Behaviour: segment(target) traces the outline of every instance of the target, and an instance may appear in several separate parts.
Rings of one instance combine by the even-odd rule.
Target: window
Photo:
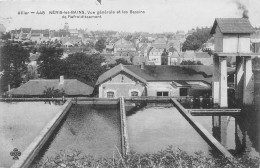
[[[107,98],[114,98],[114,92],[110,91],[108,92],[107,93]]]
[[[165,91],[163,92],[157,92],[157,96],[164,97],[165,97],[169,96],[169,92]]]
[[[131,94],[132,97],[138,96],[138,92],[136,91],[132,91]]]
[[[180,96],[188,96],[188,88],[180,88]]]

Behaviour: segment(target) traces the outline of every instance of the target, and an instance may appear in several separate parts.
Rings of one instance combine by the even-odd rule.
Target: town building
[[[186,96],[200,96],[211,93],[211,83],[213,68],[212,66],[163,66],[139,65],[124,65],[120,64],[107,71],[98,78],[96,85],[99,91],[99,98],[117,98],[121,96],[127,97],[144,96],[169,96],[173,97]]]
[[[86,84],[75,79],[66,79],[62,76],[61,75],[60,79],[40,79],[30,80],[24,84],[19,87],[14,89],[10,92],[13,97],[44,97],[44,91],[49,88],[57,89],[63,91],[64,91],[65,96],[74,96],[72,97],[79,96],[77,97],[84,96],[89,96],[93,93],[94,88]]]

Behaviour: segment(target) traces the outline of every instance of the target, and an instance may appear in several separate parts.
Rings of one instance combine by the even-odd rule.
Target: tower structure
[[[236,97],[237,101],[242,103],[246,105],[253,105],[253,91],[254,87],[253,84],[252,61],[251,57],[258,54],[250,52],[250,35],[255,31],[247,18],[219,18],[218,20],[216,18],[210,33],[214,35],[215,46],[213,59],[214,65],[214,69],[212,87],[212,95],[214,100],[214,104],[217,104],[221,107],[228,107],[227,67],[227,57],[236,57],[236,82],[235,86],[236,92]]]

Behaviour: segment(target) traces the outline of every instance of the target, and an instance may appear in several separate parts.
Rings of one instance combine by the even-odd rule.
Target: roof
[[[193,50],[187,50],[181,54],[183,58],[195,58],[195,51]]]
[[[0,32],[1,32],[5,33],[6,31],[6,29],[4,25],[2,24],[0,24]]]
[[[212,59],[210,55],[206,52],[195,52],[196,59],[197,58],[207,58]]]
[[[216,18],[214,22],[213,26],[211,30],[211,34],[214,34],[217,26],[220,28],[221,33],[253,33],[255,31],[251,24],[247,18]]]
[[[32,95],[30,96],[37,95],[43,95],[44,90],[46,90],[46,88],[50,88],[54,87],[54,89],[59,89],[63,88],[65,92],[66,95],[89,95],[93,93],[94,88],[90,86],[75,79],[64,79],[64,83],[63,85],[59,85],[59,79],[38,79],[34,80],[31,80],[17,88],[12,91],[12,94],[15,95]]]
[[[145,83],[147,82],[160,81],[168,81],[185,80],[189,80],[204,81],[210,83],[211,83],[213,71],[213,66],[196,65],[174,66],[169,66],[167,65],[163,66],[149,65],[145,65],[143,70],[140,67],[140,65],[124,65],[120,64],[115,67],[107,71],[99,77],[98,81],[97,81],[96,85],[98,85],[106,81],[107,80],[123,71],[134,77],[139,80]]]
[[[42,32],[42,30],[36,30],[32,29],[31,33],[34,34],[32,33],[41,34]]]
[[[100,76],[99,77],[96,83],[96,85],[98,85],[106,81],[112,77],[117,75],[118,74],[122,72],[124,72],[134,77],[140,81],[144,83],[146,83],[145,79],[144,79],[136,74],[134,73],[123,65],[124,64],[120,64],[107,71]]]
[[[24,33],[30,33],[31,32],[31,28],[21,28],[21,31]]]
[[[210,83],[213,72],[213,66],[194,65],[178,66],[172,66],[166,65],[162,66],[152,65],[145,65],[143,70],[139,67],[141,66],[125,65],[126,68],[133,72],[147,81],[163,81],[184,80],[202,80]]]

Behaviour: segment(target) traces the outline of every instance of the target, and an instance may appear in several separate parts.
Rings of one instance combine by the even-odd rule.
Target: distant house
[[[33,41],[37,41],[35,42],[40,43],[43,36],[42,31],[43,30],[32,30],[31,33],[31,37],[29,38]]]
[[[2,24],[0,24],[0,35],[2,33],[6,33],[6,29],[4,25]]]
[[[31,35],[31,30],[33,29],[29,28],[21,28],[20,30],[19,39],[21,40],[25,40],[30,39]]]
[[[213,57],[211,56],[206,52],[195,52],[195,59],[196,61],[200,61],[203,65],[213,65]]]
[[[188,50],[184,52],[183,52],[181,56],[181,62],[184,61],[195,61],[196,60],[195,51],[193,50]]]
[[[80,32],[76,29],[69,29],[70,36],[73,37],[78,37],[79,33]]]
[[[162,61],[161,60],[162,54],[164,50],[164,48],[157,48],[153,47],[148,53],[148,60],[149,62],[153,62],[155,66],[156,65],[162,65]]]
[[[13,39],[17,39],[21,36],[20,35],[21,30],[18,30],[14,29],[16,30],[12,30],[10,31],[11,35],[11,38]]]
[[[44,42],[50,41],[50,33],[49,29],[46,29],[42,31],[42,37],[41,41],[46,41]]]
[[[136,65],[124,65],[120,64],[107,71],[98,78],[96,85],[99,90],[99,98],[117,98],[121,96],[129,97],[142,96],[161,96],[159,97],[168,96],[172,97],[187,96],[201,96],[202,94],[211,93],[211,81],[213,70],[213,66],[166,66]]]
[[[11,93],[13,97],[43,97],[44,95],[44,91],[48,88],[52,88],[56,89],[63,90],[65,94],[65,96],[87,96],[91,95],[94,89],[94,88],[90,86],[75,79],[66,79],[62,76],[61,75],[60,79],[42,79],[30,80],[26,83],[17,88],[13,89]]]
[[[181,57],[180,59],[180,54],[176,51],[169,49],[168,54],[169,52],[169,56],[168,65],[180,65]]]
[[[260,30],[256,30],[253,34],[252,33],[250,37],[251,45],[251,51],[254,53],[260,53]]]
[[[115,42],[114,49],[114,53],[119,52],[136,52],[136,48],[132,42],[130,41],[128,41],[122,38],[123,39],[117,40],[119,41]]]

